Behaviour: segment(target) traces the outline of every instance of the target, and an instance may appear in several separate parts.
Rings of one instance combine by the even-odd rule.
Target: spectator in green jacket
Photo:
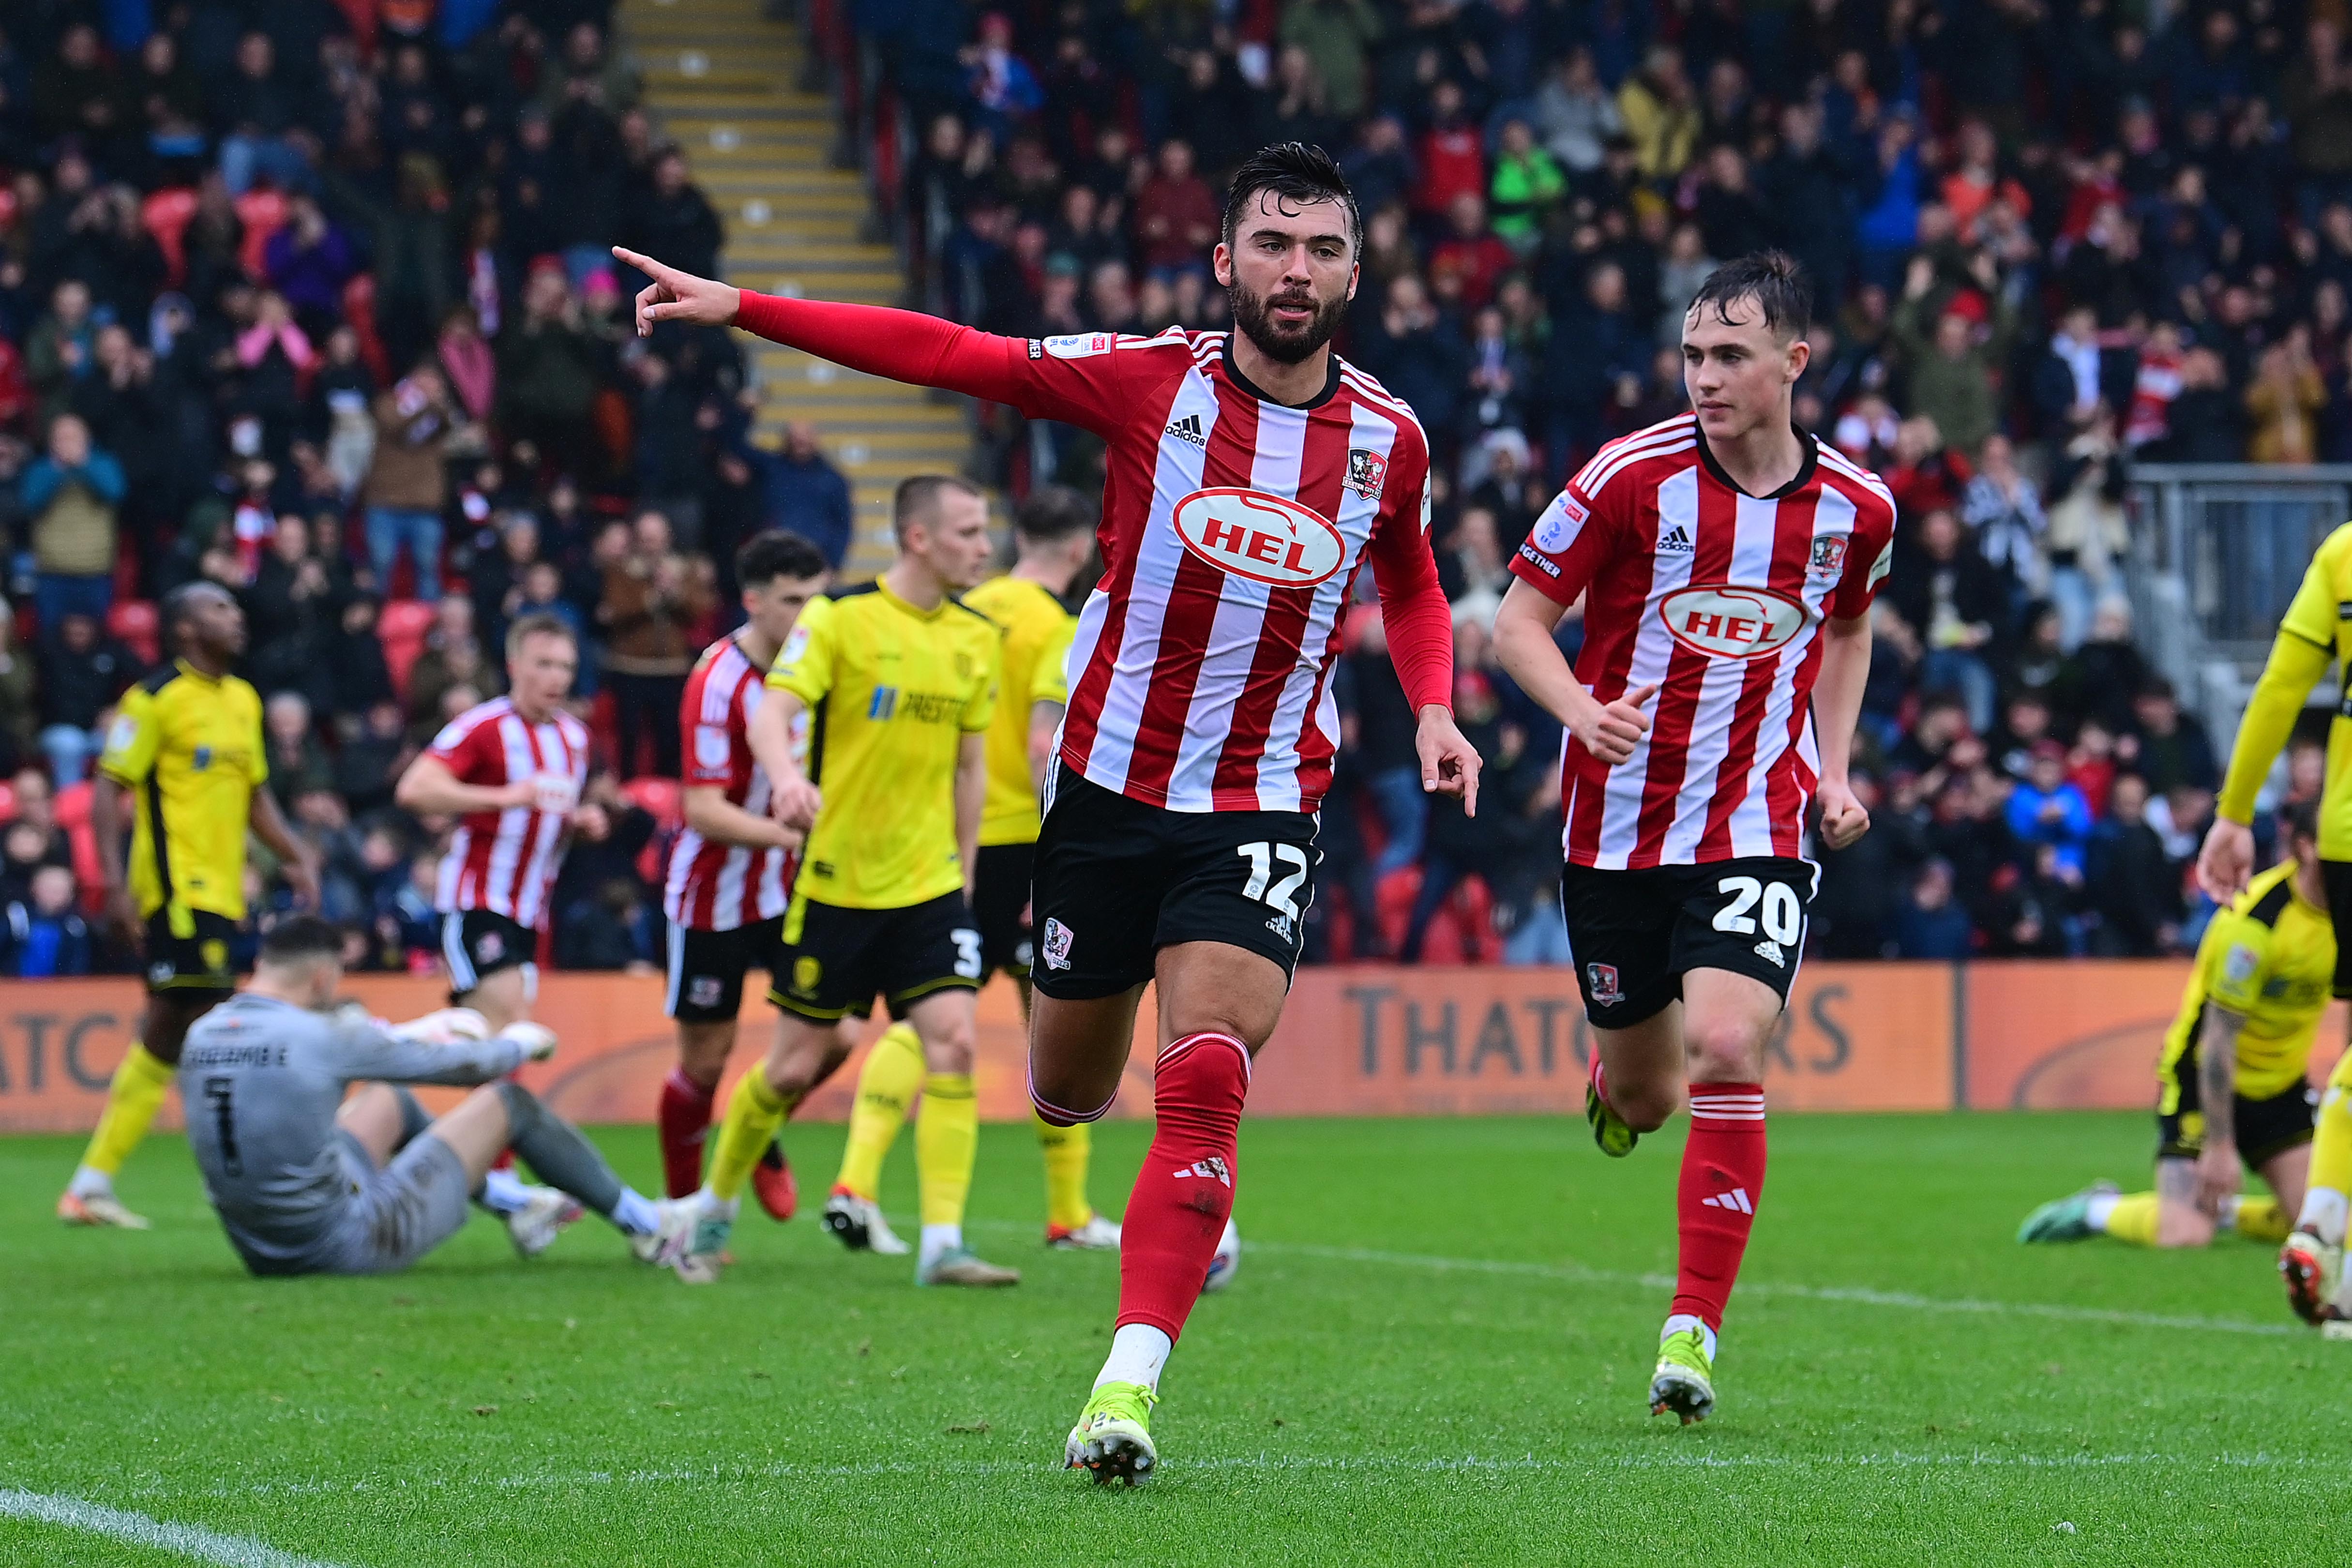
[[[1302,47],[1312,59],[1325,85],[1325,106],[1330,116],[1352,121],[1366,113],[1369,93],[1368,49],[1383,37],[1383,25],[1370,0],[1290,0],[1282,12],[1280,42]]]
[[[1492,231],[1525,258],[1541,239],[1544,220],[1552,207],[1566,195],[1569,182],[1553,154],[1537,144],[1530,125],[1516,116],[1503,123],[1489,190]]]

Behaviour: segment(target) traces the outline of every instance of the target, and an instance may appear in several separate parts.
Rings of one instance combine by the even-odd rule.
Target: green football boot
[[[1147,1428],[1151,1409],[1157,1402],[1157,1394],[1147,1385],[1130,1382],[1111,1382],[1096,1388],[1066,1444],[1066,1468],[1087,1469],[1100,1485],[1123,1480],[1132,1486],[1146,1481],[1156,1465],[1156,1450]]]
[[[2020,1226],[2016,1239],[2022,1244],[2076,1241],[2097,1234],[2089,1223],[2088,1209],[2093,1197],[2116,1194],[2119,1190],[2113,1182],[2099,1181],[2068,1196],[2043,1204],[2030,1214]]]
[[[1676,1331],[1663,1338],[1649,1393],[1652,1415],[1675,1413],[1685,1426],[1705,1419],[1712,1413],[1715,1398],[1711,1379],[1712,1361],[1703,1331],[1695,1327]]]

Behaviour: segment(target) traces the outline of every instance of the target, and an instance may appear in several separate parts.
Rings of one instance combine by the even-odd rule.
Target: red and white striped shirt
[[[1066,764],[1096,784],[1173,811],[1317,809],[1328,784],[1339,731],[1329,679],[1352,586],[1368,562],[1379,590],[1391,655],[1413,707],[1451,705],[1453,630],[1429,546],[1429,443],[1409,407],[1334,353],[1323,392],[1297,408],[1268,400],[1235,367],[1225,334],[1171,330],[1150,338],[1098,332],[1038,341],[992,336],[914,314],[744,293],[737,324],[856,369],[962,392],[1094,431],[1108,443],[1099,539],[1107,571],[1082,612],[1068,662],[1070,694],[1058,749]]]
[[[721,786],[726,801],[762,816],[769,807],[770,782],[753,758],[748,740],[748,723],[763,693],[766,670],[751,663],[731,635],[707,648],[688,679],[680,711],[686,786]],[[757,848],[710,841],[688,826],[681,830],[671,850],[665,887],[664,913],[677,926],[721,932],[781,916],[785,909],[797,858],[782,847]]]
[[[1601,704],[1657,682],[1652,726],[1625,763],[1608,768],[1571,736],[1563,737],[1564,848],[1571,864],[1602,868],[1636,868],[1753,857],[1795,858],[1819,766],[1809,702],[1822,653],[1822,622],[1864,616],[1890,564],[1896,505],[1880,479],[1808,434],[1801,473],[1775,496],[1750,498],[1734,487],[1706,448],[1694,416],[1685,415],[1605,446],[1547,509],[1512,564],[1515,573],[1559,604],[1587,595],[1578,678]]]
[[[541,926],[567,845],[567,811],[518,807],[469,814],[461,819],[441,864],[435,906],[443,912],[488,910],[535,930]],[[494,787],[528,779],[541,779],[545,797],[567,805],[576,803],[587,780],[590,736],[583,722],[559,708],[545,721],[531,724],[503,696],[478,705],[447,724],[426,750],[464,784]]]

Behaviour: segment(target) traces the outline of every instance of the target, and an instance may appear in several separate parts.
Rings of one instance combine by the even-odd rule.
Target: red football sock
[[[1596,1048],[1591,1058],[1589,1076],[1591,1086],[1602,1103],[1613,1113],[1616,1110],[1610,1097],[1606,1082],[1605,1065]]]
[[[698,1189],[701,1183],[704,1150],[713,1109],[715,1089],[698,1084],[675,1068],[663,1081],[657,1103],[657,1128],[664,1165],[667,1194],[671,1198],[688,1196]]]
[[[1672,1314],[1695,1316],[1717,1331],[1737,1277],[1761,1194],[1767,1164],[1765,1103],[1760,1083],[1709,1083],[1690,1086],[1691,1129],[1684,1155],[1678,1191],[1680,1256]]]
[[[1173,1041],[1156,1067],[1156,1133],[1136,1179],[1123,1219],[1118,1326],[1141,1322],[1178,1338],[1199,1294],[1234,1204],[1238,1122],[1249,1082],[1249,1060],[1244,1043],[1231,1035],[1201,1032]]]

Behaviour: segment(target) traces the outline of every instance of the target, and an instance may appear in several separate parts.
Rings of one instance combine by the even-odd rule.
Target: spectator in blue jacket
[[[77,883],[72,870],[51,864],[34,872],[27,897],[8,902],[0,929],[0,971],[21,979],[86,975],[91,971],[92,936],[85,919],[76,910]]]
[[[1895,949],[1896,957],[1912,960],[1958,961],[1969,956],[1972,940],[1970,918],[1954,897],[1954,873],[1949,862],[1937,857],[1924,863],[1895,916]]]
[[[782,451],[766,459],[764,492],[765,526],[791,530],[816,544],[830,566],[838,569],[854,538],[854,509],[849,483],[823,454],[814,425],[797,421],[788,427]]]
[[[2063,743],[2046,739],[2033,746],[2029,778],[2018,784],[2010,795],[2006,812],[2010,831],[2021,847],[2047,844],[2055,849],[2059,867],[2080,878],[2094,822],[2092,812],[2081,790],[2066,777],[2067,756]]]

